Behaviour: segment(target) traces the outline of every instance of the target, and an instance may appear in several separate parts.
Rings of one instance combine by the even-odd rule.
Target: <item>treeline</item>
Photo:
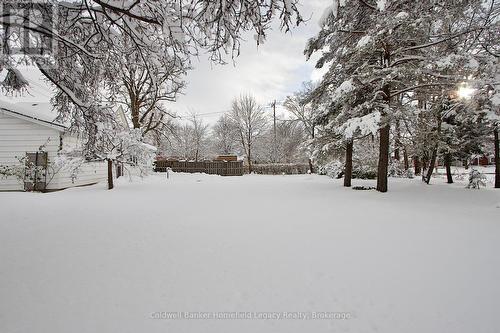
[[[183,121],[174,122],[170,125],[166,134],[162,136],[158,143],[161,155],[187,160],[197,161],[213,158],[218,155],[225,155],[234,154],[244,157],[251,173],[254,164],[273,163],[307,163],[307,152],[308,146],[304,144],[308,137],[308,130],[304,122],[295,117],[278,112],[275,119],[272,107],[265,108],[257,102],[255,98],[250,95],[243,95],[234,99],[230,110],[220,116],[216,123],[210,126],[198,114],[192,114]],[[292,107],[292,98],[288,98],[289,106]]]
[[[499,144],[498,137],[500,119],[499,112],[500,97],[498,80],[500,47],[498,38],[500,9],[497,1],[460,1],[352,0],[335,2],[326,11],[321,22],[321,31],[308,42],[305,52],[308,57],[315,53],[321,54],[317,68],[328,66],[328,70],[316,88],[302,98],[302,103],[309,103],[316,112],[314,122],[318,130],[312,143],[315,161],[324,165],[339,159],[338,154],[342,152],[344,184],[350,186],[356,159],[372,160],[373,147],[377,150],[376,163],[377,190],[385,193],[388,189],[388,176],[398,163],[404,171],[411,169],[429,184],[437,160],[442,160],[448,173],[448,182],[452,182],[451,167],[453,163],[465,161],[473,154],[494,152],[496,165],[495,187],[500,188]]]

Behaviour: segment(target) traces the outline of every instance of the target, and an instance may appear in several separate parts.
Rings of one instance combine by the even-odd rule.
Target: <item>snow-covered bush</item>
[[[480,189],[481,186],[486,187],[486,180],[487,180],[486,176],[477,170],[473,168],[470,172],[469,177],[469,182],[466,188],[471,189]]]
[[[375,187],[367,186],[353,186],[352,189],[355,190],[373,190],[377,189]]]
[[[37,166],[32,162],[28,162],[27,157],[16,157],[18,163],[10,165],[0,165],[0,178],[16,177],[17,181],[22,183],[24,180],[31,181],[41,181],[40,175],[46,174],[45,182],[48,184],[52,181],[57,174],[63,171],[68,172],[73,182],[76,179],[81,167],[85,161],[81,156],[74,156],[66,152],[60,152],[53,160],[48,162],[47,169],[43,166]],[[36,175],[37,179],[32,179]]]
[[[403,164],[399,161],[396,159],[392,159],[390,162],[388,170],[388,175],[389,177],[400,178],[414,178],[414,173],[412,169],[405,169]]]
[[[352,174],[352,178],[357,179],[376,179],[377,175],[377,169],[370,165],[357,164],[353,166]]]
[[[149,174],[153,169],[153,165],[156,155],[156,147],[155,147],[144,142],[141,131],[138,129],[133,129],[126,131],[128,130],[119,131],[114,138],[112,144],[112,149],[106,154],[106,160],[110,160],[128,165],[135,168],[139,171],[141,177]]]
[[[322,175],[326,175],[332,178],[336,179],[344,177],[344,172],[345,166],[343,162],[339,161],[332,161],[325,164],[318,166],[318,174]],[[377,171],[370,165],[363,165],[357,164],[353,166],[352,173],[352,178],[357,179],[376,179]]]
[[[286,175],[297,174],[306,174],[310,172],[309,165],[302,163],[273,163],[269,164],[252,164],[252,173],[259,174],[277,175],[278,174]]]
[[[0,165],[0,178],[15,177],[18,182],[29,181],[35,182],[36,181],[42,181],[41,177],[45,172],[45,167],[41,166],[38,166],[34,163],[30,161],[25,157],[16,157],[18,163],[10,165]]]
[[[15,177],[18,181],[22,181],[24,177],[25,169],[25,164],[24,159],[20,158],[18,158],[19,163],[18,164],[8,165],[0,165],[0,179],[4,179],[10,177]]]
[[[353,154],[353,166],[352,177],[359,179],[376,179],[378,164],[378,144],[377,140],[373,140],[369,137],[370,138],[361,139],[356,141]]]
[[[330,162],[325,164],[318,167],[318,174],[322,175],[326,175],[334,179],[342,177],[342,176],[344,172],[344,165],[342,162],[338,161],[332,161]]]

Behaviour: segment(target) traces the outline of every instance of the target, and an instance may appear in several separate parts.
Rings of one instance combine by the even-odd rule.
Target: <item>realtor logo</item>
[[[51,55],[55,52],[55,48],[57,44],[54,39],[56,18],[56,6],[46,0],[2,0],[0,4],[0,56],[13,58],[18,62],[21,57],[24,64],[28,61],[45,62],[50,61]]]

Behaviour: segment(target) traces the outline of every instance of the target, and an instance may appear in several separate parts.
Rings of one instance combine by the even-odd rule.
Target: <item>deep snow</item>
[[[429,187],[416,180],[390,180],[390,193],[343,189],[340,182],[319,176],[250,176],[227,178],[217,176],[173,174],[167,182],[163,174],[130,183],[122,178],[113,191],[106,191],[103,184],[47,194],[21,193],[0,193],[0,332],[74,333],[79,332],[349,332],[497,332],[500,325],[500,192],[493,190],[465,190],[463,184],[445,185],[439,178]],[[166,311],[317,312],[347,312],[351,319],[315,320],[282,319],[256,320],[184,319],[164,320],[150,318]],[[353,181],[365,185],[372,182]]]

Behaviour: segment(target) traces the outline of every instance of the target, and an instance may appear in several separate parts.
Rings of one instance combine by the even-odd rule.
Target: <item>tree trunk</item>
[[[420,175],[421,173],[421,164],[419,156],[414,156],[413,159],[414,159],[414,163],[415,175]]]
[[[309,158],[308,160],[310,173],[313,174],[314,172],[312,160]]]
[[[499,134],[499,130],[497,127],[494,131],[494,139],[495,169],[495,188],[500,188],[500,149]]]
[[[400,161],[400,149],[401,145],[400,134],[400,127],[399,120],[397,120],[396,123],[395,127],[396,135],[395,140],[394,159],[398,161]]]
[[[439,147],[440,137],[442,122],[442,113],[439,113],[437,117],[437,137],[434,139],[436,140],[434,148],[432,152],[431,159],[427,172],[425,180],[426,183],[429,184],[434,170],[437,158],[437,155]],[[441,112],[443,111],[442,109]]]
[[[139,104],[137,96],[132,92],[129,92],[129,93],[131,104],[130,106],[132,119],[133,129],[137,129],[141,127],[140,122]]]
[[[251,148],[249,144],[248,149],[248,164],[249,174],[253,173],[252,172],[252,168],[251,153]]]
[[[383,121],[386,122],[380,130],[380,137],[379,156],[377,176],[377,191],[382,192],[387,192],[388,188],[388,167],[389,161],[390,139],[390,121],[387,114],[383,113]],[[382,64],[381,62],[382,67],[390,68],[391,60],[391,48],[389,44],[385,44],[383,55],[381,58]],[[391,99],[391,88],[390,84],[385,84],[382,89],[384,102],[389,108]]]
[[[451,171],[451,163],[452,161],[451,156],[450,154],[446,154],[444,157],[444,161],[446,169],[447,181],[448,184],[452,184],[453,183],[453,179]]]
[[[113,163],[111,159],[108,159],[107,162],[107,171],[108,188],[109,190],[113,189],[114,185],[113,182]]]
[[[428,167],[427,172],[425,179],[425,181],[428,185],[429,184],[434,170],[437,157],[437,153],[438,149],[437,144],[432,153],[431,160]]]
[[[395,148],[394,155],[394,159],[398,161],[400,161],[401,157],[400,156],[400,152],[399,148]]]
[[[404,148],[403,146],[403,154],[404,166],[405,170],[408,170],[409,168],[409,164],[408,153],[405,146]]]
[[[352,171],[352,164],[353,144],[353,140],[348,140],[346,146],[345,166],[344,175],[344,187],[351,187]]]
[[[386,124],[385,126],[380,129],[380,139],[379,156],[377,178],[377,191],[382,192],[387,192],[388,186],[388,174],[387,176],[388,168],[389,156],[390,134],[390,125]]]

